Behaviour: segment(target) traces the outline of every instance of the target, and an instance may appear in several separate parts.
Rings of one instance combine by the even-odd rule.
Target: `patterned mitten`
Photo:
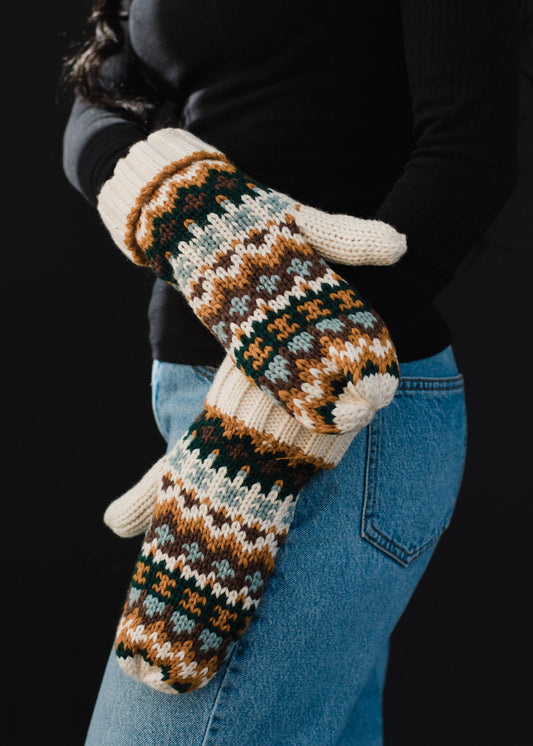
[[[279,549],[287,535],[300,491],[317,470],[333,468],[341,459],[356,433],[316,434],[301,425],[241,373],[227,355],[206,397],[204,410],[174,448],[156,464],[139,485],[109,507],[105,520],[123,535],[131,535],[144,527],[147,514],[153,509],[151,521],[144,539],[118,628],[115,648],[118,661],[124,671],[155,689],[174,694],[202,687],[216,674],[247,627],[260,600]]]
[[[392,264],[405,252],[405,236],[383,222],[324,213],[254,182],[223,155],[186,131],[166,128],[133,145],[127,156],[119,161],[111,178],[104,185],[99,196],[99,211],[115,242],[131,260],[150,269],[181,291],[197,316],[219,341],[243,373],[309,429],[325,433],[346,432],[355,429],[369,407],[375,409],[388,404],[394,395],[399,375],[395,349],[383,321],[354,288],[333,271],[321,257],[349,264]]]

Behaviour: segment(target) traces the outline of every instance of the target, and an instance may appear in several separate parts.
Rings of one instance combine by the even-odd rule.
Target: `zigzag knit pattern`
[[[165,460],[160,478],[159,493],[151,524],[145,536],[117,632],[116,653],[120,665],[127,673],[159,690],[175,694],[204,686],[221,667],[249,623],[274,566],[274,559],[289,530],[299,492],[318,468],[332,466],[319,458],[253,429],[212,407],[207,407]]]
[[[159,276],[180,289],[200,320],[210,329],[243,372],[304,425],[321,433],[345,432],[357,426],[362,410],[375,410],[390,403],[398,384],[399,372],[394,345],[381,318],[358,293],[322,260],[298,230],[293,202],[274,191],[253,182],[221,154],[200,151],[167,166],[144,188],[129,215],[125,243],[137,263],[149,266]]]

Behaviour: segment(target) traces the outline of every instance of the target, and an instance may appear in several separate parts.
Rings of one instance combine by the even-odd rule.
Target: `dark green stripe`
[[[152,227],[152,243],[146,254],[148,263],[160,278],[169,281],[175,279],[169,263],[164,254],[170,251],[175,256],[179,254],[177,247],[180,241],[190,241],[192,236],[188,229],[184,226],[185,221],[192,220],[202,228],[207,224],[209,215],[222,215],[225,207],[216,199],[222,195],[236,205],[240,204],[245,194],[254,195],[254,190],[247,185],[250,180],[248,176],[238,169],[234,172],[212,168],[208,171],[205,179],[201,185],[191,185],[182,187],[177,190],[173,207],[163,215],[155,218]]]
[[[268,494],[278,480],[282,480],[282,486],[277,499],[283,502],[289,494],[295,496],[317,469],[309,463],[303,463],[297,466],[289,466],[287,462],[287,454],[283,447],[273,450],[274,446],[265,454],[257,453],[251,436],[241,433],[229,437],[225,435],[222,421],[217,417],[209,415],[204,411],[190,428],[187,449],[191,452],[198,449],[200,459],[205,460],[218,449],[212,468],[216,470],[225,466],[228,479],[234,479],[244,467],[249,467],[249,472],[243,480],[243,487],[248,488],[259,482],[264,494]],[[179,463],[173,465],[179,470]]]

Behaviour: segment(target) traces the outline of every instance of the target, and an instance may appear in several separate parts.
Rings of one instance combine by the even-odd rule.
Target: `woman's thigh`
[[[277,555],[275,571],[269,580],[255,616],[224,668],[202,689],[180,696],[165,695],[127,678],[110,657],[87,744],[211,746],[239,743],[305,746],[337,744],[380,654],[426,567],[436,543],[450,521],[463,474],[466,446],[466,417],[463,382],[449,348],[437,356],[402,365],[402,380],[392,405],[378,412],[371,425],[359,433],[336,469],[317,474],[301,494],[287,541]],[[161,365],[155,381],[154,396],[159,426],[172,443],[199,412],[213,373],[207,369]]]

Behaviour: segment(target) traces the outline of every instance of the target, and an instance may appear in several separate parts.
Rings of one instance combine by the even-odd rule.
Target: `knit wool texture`
[[[216,377],[201,414],[177,444],[150,472],[157,495],[152,517],[141,548],[117,632],[115,650],[119,664],[126,673],[160,691],[177,695],[204,686],[219,670],[246,629],[258,605],[273,567],[276,555],[286,538],[301,489],[320,468],[332,468],[339,462],[355,434],[334,435],[313,433],[295,421],[267,396],[248,381],[227,356]],[[132,506],[131,498],[127,504],[118,500],[106,522],[116,526]],[[142,515],[150,492],[146,478],[139,485],[135,515]]]
[[[180,290],[199,319],[213,333],[243,373],[309,429],[325,433],[346,432],[357,428],[369,409],[374,411],[391,402],[400,375],[394,346],[384,322],[359,293],[328,266],[302,234],[296,218],[302,206],[274,190],[255,183],[221,153],[197,149],[202,143],[192,136],[184,144],[150,136],[147,142],[136,145],[101,191],[99,212],[125,254]],[[165,164],[168,150],[183,157]],[[386,263],[378,250],[376,263]]]

